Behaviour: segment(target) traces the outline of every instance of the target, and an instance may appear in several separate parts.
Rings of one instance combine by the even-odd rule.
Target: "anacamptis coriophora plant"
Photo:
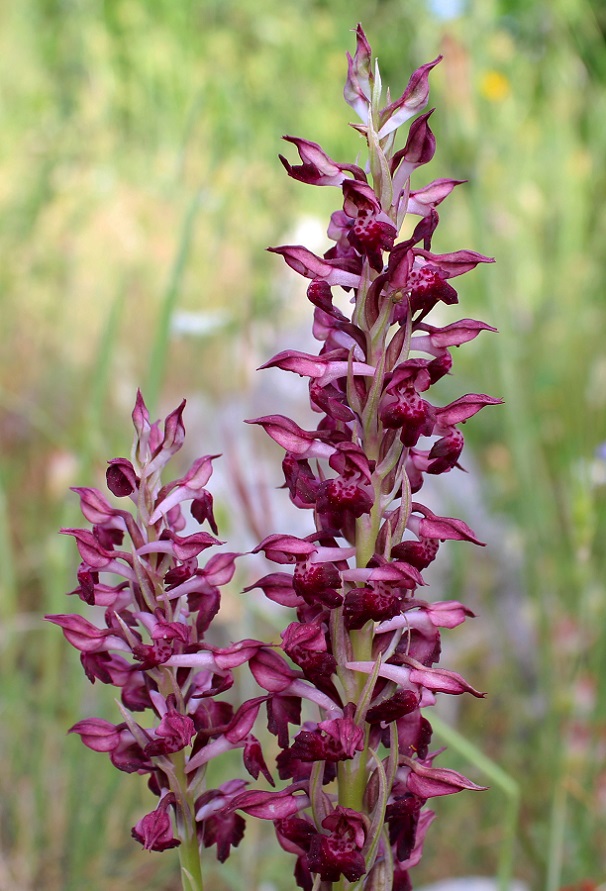
[[[437,305],[455,306],[459,298],[450,280],[491,259],[466,249],[438,255],[430,249],[438,219],[437,207],[460,182],[442,178],[413,189],[410,174],[433,158],[436,144],[427,113],[428,77],[439,58],[417,69],[398,100],[384,99],[378,65],[372,66],[371,49],[360,25],[355,56],[349,58],[344,96],[362,122],[352,125],[367,140],[367,168],[334,162],[317,143],[287,136],[303,162],[295,167],[282,157],[288,175],[307,184],[337,187],[342,193],[343,207],[332,214],[327,233],[334,244],[321,258],[299,244],[272,249],[310,283],[306,295],[314,308],[313,333],[321,345],[318,355],[287,349],[265,364],[309,378],[310,405],[320,418],[314,430],[304,430],[288,417],[277,413],[254,420],[284,449],[283,472],[293,504],[313,514],[315,530],[305,538],[273,534],[257,547],[274,563],[294,565],[294,573],[274,572],[257,582],[270,599],[296,609],[296,619],[282,632],[282,648],[308,684],[303,697],[316,702],[320,713],[291,739],[286,722],[296,723],[301,696],[292,689],[295,675],[283,657],[268,651],[258,651],[249,664],[259,683],[273,693],[280,753],[277,764],[281,779],[291,781],[292,813],[283,794],[260,815],[273,819],[280,844],[297,855],[296,879],[304,890],[338,888],[409,890],[409,869],[420,860],[424,836],[434,814],[424,806],[429,798],[478,787],[455,771],[435,766],[430,747],[432,729],[424,709],[434,704],[437,693],[482,695],[457,673],[436,666],[440,653],[440,627],[454,628],[472,613],[459,602],[426,599],[422,573],[436,557],[441,541],[456,540],[482,544],[461,519],[439,516],[417,498],[427,474],[442,474],[457,468],[463,445],[460,425],[485,406],[501,402],[487,395],[467,394],[442,407],[429,402],[427,391],[452,369],[451,350],[492,327],[468,317],[437,326],[428,319]],[[343,288],[350,297],[348,313],[334,302],[333,288]],[[398,131],[413,117],[403,147],[395,148]],[[411,215],[418,220],[409,238],[399,234]],[[254,793],[245,793],[239,804],[253,803]]]

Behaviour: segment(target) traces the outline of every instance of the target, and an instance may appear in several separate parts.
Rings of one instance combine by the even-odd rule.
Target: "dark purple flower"
[[[290,756],[296,760],[306,762],[324,761],[331,762],[337,762],[353,758],[356,752],[364,750],[364,731],[349,717],[345,717],[321,722],[314,730],[301,730],[290,749]]]
[[[231,847],[237,847],[244,836],[245,826],[245,820],[238,814],[232,813],[227,816],[220,814],[210,816],[202,822],[198,837],[206,849],[216,843],[217,849],[217,858],[222,864],[227,859],[231,851]]]
[[[297,885],[307,891],[311,891],[313,884],[313,879],[309,866],[307,855],[312,840],[316,834],[316,830],[309,820],[298,817],[292,816],[277,820],[273,823],[280,846],[285,850],[296,855],[297,859],[294,873]]]
[[[343,182],[344,210],[335,212],[332,216],[328,232],[329,237],[339,243],[336,251],[331,252],[332,256],[336,254],[349,255],[349,244],[361,255],[366,256],[371,267],[380,273],[383,267],[383,252],[392,248],[397,231],[389,217],[383,210],[371,186],[366,183],[350,179]]]
[[[415,845],[417,827],[421,810],[426,800],[410,793],[407,793],[397,798],[387,806],[385,818],[389,828],[389,835],[390,843],[393,847],[398,861],[405,861],[410,857]]]
[[[368,818],[349,808],[339,806],[321,822],[322,827],[328,830],[328,834],[315,834],[311,841],[308,856],[308,862],[312,871],[318,873],[324,881],[338,882],[342,874],[349,882],[357,881],[366,871],[365,861],[362,853],[368,828]]]
[[[429,436],[433,431],[435,420],[433,407],[426,400],[422,399],[414,388],[410,386],[400,391],[388,386],[381,401],[380,410],[380,416],[384,427],[388,429],[393,428],[401,430],[400,437],[403,444],[408,447],[415,446],[420,436]]]
[[[159,755],[167,755],[182,750],[189,745],[195,733],[195,725],[191,717],[179,713],[170,702],[169,708],[155,731],[155,739],[144,748],[145,754],[151,757]]]
[[[243,838],[245,829],[245,820],[238,814],[229,810],[230,803],[245,789],[246,783],[240,780],[230,780],[217,789],[210,790],[202,794],[196,801],[196,819],[197,833],[200,843],[207,848],[216,843],[217,849],[217,859],[223,863],[229,856],[232,847],[237,847]]]
[[[157,809],[144,816],[132,829],[132,836],[144,846],[145,850],[162,851],[179,846],[182,842],[177,838],[173,837],[171,821],[166,809],[174,802],[174,796],[170,792],[161,801]]]
[[[281,633],[283,650],[302,670],[306,677],[313,681],[321,689],[335,691],[330,678],[335,672],[337,665],[334,655],[327,652],[326,633],[319,622],[313,622],[302,624],[296,622],[291,624]]]
[[[118,497],[125,497],[131,495],[139,486],[139,479],[131,462],[124,458],[116,458],[108,462],[109,466],[106,472],[106,478],[108,487],[111,492]]]
[[[343,597],[337,590],[341,584],[340,575],[333,563],[313,563],[309,560],[301,560],[296,564],[292,582],[294,591],[308,603],[321,603],[329,607],[339,606],[343,602]]]

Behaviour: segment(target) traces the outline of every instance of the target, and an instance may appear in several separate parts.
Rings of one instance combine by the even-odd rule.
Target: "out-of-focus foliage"
[[[250,387],[252,368],[266,357],[257,344],[271,327],[301,324],[307,312],[264,247],[290,239],[337,207],[337,191],[304,189],[287,178],[277,159],[283,132],[313,139],[340,161],[352,161],[361,146],[340,96],[353,26],[361,20],[393,91],[402,89],[412,69],[442,52],[445,59],[431,75],[438,151],[428,175],[468,179],[443,206],[438,249],[469,248],[496,256],[497,265],[479,272],[461,295],[460,316],[487,318],[502,334],[478,340],[454,369],[470,388],[503,397],[507,404],[469,427],[467,465],[482,483],[477,505],[467,504],[493,524],[490,555],[453,565],[436,598],[459,597],[481,614],[470,629],[460,667],[491,695],[486,703],[464,703],[451,721],[519,781],[524,795],[514,867],[533,887],[556,891],[566,883],[606,878],[602,845],[606,825],[606,604],[604,562],[606,466],[595,451],[606,438],[605,272],[606,16],[599,0],[481,0],[423,5],[392,0],[152,0],[5,0],[0,6],[0,662],[1,670],[0,891],[176,888],[172,855],[149,858],[135,851],[127,830],[143,810],[138,788],[63,731],[86,712],[113,711],[102,690],[83,686],[59,635],[39,622],[42,612],[61,612],[77,559],[55,529],[72,523],[67,486],[94,484],[105,458],[128,449],[129,411],[137,385],[145,386],[149,401],[184,396],[219,410]],[[504,832],[498,791],[443,802],[436,838],[429,837],[422,875],[425,879],[493,871]],[[258,863],[237,859],[213,888],[238,886],[237,869],[246,869],[252,884],[291,888],[284,863],[269,856]],[[212,429],[215,415],[198,424]]]

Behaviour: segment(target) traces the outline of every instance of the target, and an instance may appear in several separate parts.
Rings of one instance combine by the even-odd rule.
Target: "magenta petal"
[[[218,455],[208,455],[200,458],[195,461],[186,475],[182,478],[163,488],[159,494],[159,500],[150,518],[150,523],[155,523],[172,508],[183,501],[201,497],[205,494],[204,487],[212,474],[212,461]]]
[[[293,681],[300,676],[290,668],[284,658],[274,651],[269,649],[262,649],[250,661],[250,670],[259,686],[272,693],[278,693],[288,689]]]
[[[465,693],[470,693],[478,698],[483,698],[485,694],[476,690],[456,672],[435,668],[427,668],[421,667],[412,667],[410,670],[410,679],[411,683],[420,684],[435,693],[442,692],[457,695]]]
[[[239,743],[247,737],[251,731],[258,714],[261,704],[266,701],[267,697],[263,696],[244,702],[237,711],[225,732],[225,737],[233,744]]]
[[[177,481],[177,485],[186,486],[189,490],[198,491],[204,487],[212,474],[212,461],[220,456],[214,454],[203,456],[195,460],[187,473],[184,477]]]
[[[383,663],[380,667],[378,672],[379,676],[395,682],[405,689],[411,689],[410,676],[411,669],[407,666],[400,666]],[[353,661],[345,663],[345,667],[351,670],[358,671],[366,674],[370,674],[374,671],[375,663],[370,661]]]
[[[228,583],[233,577],[235,570],[235,561],[241,554],[230,552],[222,552],[212,556],[208,561],[203,571],[204,577],[209,584],[218,586],[222,586]]]
[[[418,165],[427,163],[432,159],[435,152],[436,142],[435,137],[430,129],[428,121],[430,117],[435,109],[432,110],[420,116],[412,123],[406,144],[402,152],[402,157],[406,162]],[[397,158],[399,153],[395,153],[394,160]]]
[[[438,56],[435,60],[420,67],[411,76],[409,82],[402,96],[381,111],[379,137],[381,139],[390,134],[405,122],[419,112],[427,103],[429,92],[429,84],[428,77],[429,73],[441,60],[443,56]]]
[[[316,552],[317,548],[312,543],[291,535],[286,535],[272,534],[264,539],[251,553],[257,553],[262,550],[268,559],[281,564],[293,563]]]
[[[230,808],[241,810],[248,814],[262,819],[277,820],[292,816],[309,805],[309,798],[306,794],[294,796],[294,792],[300,791],[300,785],[296,784],[278,792],[252,791],[245,792],[233,799]]]
[[[173,655],[163,663],[168,666],[195,668],[199,670],[217,671],[218,667],[211,652],[201,651],[196,653],[182,654]]]
[[[273,367],[277,367],[283,370],[293,371],[301,376],[316,377],[320,377],[325,373],[327,361],[324,357],[312,355],[293,350],[287,350],[279,353],[267,362],[260,366],[260,370]]]
[[[442,426],[449,426],[464,422],[478,412],[484,407],[488,405],[492,405],[503,404],[502,400],[481,394],[466,394],[444,407],[435,409],[437,419]]]
[[[132,414],[133,423],[139,440],[149,437],[151,426],[149,413],[140,389],[137,392],[135,405]]]
[[[466,180],[457,180],[442,178],[433,181],[423,188],[411,191],[408,203],[407,211],[425,217],[448,196],[457,185],[464,184]]]
[[[448,540],[463,540],[472,542],[481,546],[485,544],[478,539],[473,531],[461,520],[450,518],[435,517],[421,519],[419,526],[419,530],[422,537],[432,539],[437,539],[441,541]]]
[[[78,722],[70,728],[69,733],[75,733],[79,734],[83,743],[92,750],[99,752],[110,752],[117,747],[120,742],[121,735],[120,730],[108,721],[98,718],[89,718]]]
[[[285,135],[283,139],[294,144],[297,148],[301,158],[305,163],[312,164],[318,168],[323,173],[332,176],[339,172],[339,165],[332,161],[324,151],[318,144],[311,141]]]
[[[249,774],[256,780],[261,772],[271,785],[275,787],[275,783],[270,773],[264,758],[262,748],[260,743],[254,736],[249,735],[245,742],[243,754],[243,759],[244,765]]]
[[[243,664],[248,661],[261,649],[266,645],[262,642],[254,639],[244,639],[224,648],[214,648],[213,653],[217,666],[222,670],[228,670]]]
[[[186,402],[184,398],[179,406],[166,417],[164,428],[164,436],[162,444],[162,450],[171,454],[174,454],[181,448],[184,441],[185,433],[182,417]]]
[[[279,415],[273,415],[245,421],[247,423],[260,425],[271,438],[287,451],[298,457],[306,457],[311,456],[328,458],[335,452],[333,447],[318,441],[319,433],[305,431],[289,418]]]
[[[494,259],[470,250],[464,250],[443,254],[437,255],[425,250],[419,249],[415,249],[415,254],[423,257],[433,265],[437,266],[445,278],[455,277],[465,273],[473,269],[480,263],[493,263]]]
[[[428,120],[434,109],[416,119],[411,126],[407,142],[404,148],[395,154],[392,160],[394,203],[396,203],[405,186],[408,179],[415,168],[430,161],[435,153],[436,142],[435,137],[428,124]]]
[[[112,507],[100,491],[94,488],[84,487],[72,487],[71,490],[77,493],[80,498],[80,507],[83,515],[91,524],[98,524],[107,523],[117,518],[123,529],[123,520],[120,520],[122,512]]]
[[[413,513],[409,516],[407,525],[419,538],[443,540],[463,540],[468,541],[484,547],[484,543],[477,539],[474,532],[461,520],[453,518],[439,517],[422,504],[413,502],[412,507]],[[414,512],[422,513],[422,518],[417,517]]]
[[[475,617],[475,614],[468,608],[457,601],[437,601],[439,602],[428,603],[425,608],[431,622],[437,627],[453,628],[459,625],[468,617]]]
[[[303,164],[292,166],[283,156],[279,156],[283,165],[291,177],[305,183],[315,185],[332,185],[337,186],[343,183],[347,178],[343,170],[348,169],[337,164],[329,157],[317,143],[294,137],[284,136],[283,140],[293,143],[297,148]]]
[[[368,578],[371,582],[383,581],[388,582],[399,582],[410,581],[417,585],[423,586],[425,584],[421,575],[417,568],[407,563],[397,562],[391,562],[372,569]]]
[[[407,762],[410,766],[411,770],[407,780],[407,786],[410,791],[422,798],[436,797],[456,793],[464,789],[476,791],[485,791],[488,787],[476,785],[461,774],[451,769],[427,767],[418,761],[407,758]]]
[[[199,532],[183,537],[175,534],[171,536],[173,545],[173,552],[176,558],[181,561],[185,561],[196,556],[203,550],[214,545],[222,544],[222,542],[206,532]]]
[[[452,346],[458,346],[472,340],[482,331],[486,330],[497,333],[497,329],[483,322],[470,319],[463,319],[442,328],[434,328],[430,326],[424,326],[425,330],[430,331],[430,338],[431,344],[435,347],[442,348]]]
[[[347,52],[348,68],[347,77],[343,93],[345,100],[353,109],[363,122],[367,124],[370,104],[371,88],[373,77],[371,66],[371,48],[361,25],[358,24],[356,30],[356,51],[353,58]]]
[[[103,547],[91,531],[83,529],[63,528],[60,534],[72,535],[76,540],[77,547],[83,561],[92,569],[102,569],[107,566],[114,558],[115,554]]]
[[[248,592],[256,588],[261,588],[267,598],[281,605],[293,608],[301,605],[301,598],[293,591],[293,581],[292,576],[281,572],[277,572],[265,576],[254,584],[244,588],[244,592]]]
[[[110,648],[114,649],[129,650],[127,644],[107,629],[100,629],[78,614],[64,615],[45,615],[45,619],[61,627],[67,640],[77,649],[85,653],[90,653],[104,651]]]
[[[337,285],[355,288],[359,286],[360,276],[342,267],[341,261],[332,261],[318,257],[306,248],[299,245],[287,246],[267,249],[271,252],[281,254],[289,266],[304,277],[326,281],[330,285]]]

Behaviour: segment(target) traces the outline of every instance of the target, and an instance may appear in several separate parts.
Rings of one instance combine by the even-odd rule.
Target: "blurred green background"
[[[64,731],[86,712],[116,717],[111,690],[91,688],[57,629],[43,625],[41,615],[75,608],[63,595],[74,587],[75,548],[55,530],[80,522],[67,486],[101,484],[105,460],[130,449],[130,410],[139,384],[156,412],[172,408],[183,396],[206,411],[196,425],[216,437],[220,406],[246,404],[269,333],[310,318],[302,284],[284,279],[280,261],[263,249],[288,240],[300,225],[325,225],[339,201],[336,189],[311,189],[288,179],[276,158],[284,132],[317,141],[336,159],[351,162],[362,148],[341,93],[355,22],[362,21],[393,96],[403,89],[413,68],[442,52],[445,60],[430,76],[438,152],[415,184],[442,176],[470,180],[443,205],[435,250],[474,249],[496,257],[497,264],[462,279],[456,316],[485,319],[502,333],[483,336],[455,356],[455,374],[442,392],[444,401],[471,390],[506,399],[469,424],[465,465],[474,481],[452,479],[446,498],[491,546],[487,552],[449,551],[448,571],[433,596],[467,601],[481,616],[453,634],[448,663],[490,694],[484,702],[461,702],[442,718],[506,772],[489,774],[463,741],[454,739],[441,762],[493,787],[488,793],[456,795],[442,801],[416,881],[511,870],[533,889],[593,888],[606,880],[606,599],[605,591],[606,461],[598,449],[606,439],[606,214],[606,12],[601,0],[367,0],[2,0],[0,7],[0,665],[0,891],[178,889],[176,857],[141,852],[128,831],[150,805],[144,780],[119,774]],[[241,869],[251,889],[291,889],[290,864],[269,852],[256,862],[239,852],[211,882],[212,889],[242,888]],[[288,412],[287,405],[270,404],[256,413]],[[196,455],[211,451],[201,440],[189,445]]]

